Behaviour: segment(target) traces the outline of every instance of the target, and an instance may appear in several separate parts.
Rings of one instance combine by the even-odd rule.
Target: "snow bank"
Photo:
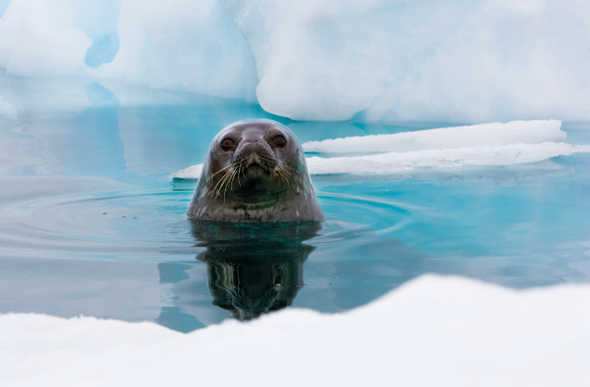
[[[329,158],[313,156],[306,159],[310,175],[338,174],[354,174],[358,175],[402,173],[415,168],[443,168],[465,166],[504,166],[537,162],[560,156],[567,156],[573,153],[590,153],[590,145],[573,145],[560,142],[566,140],[566,133],[560,130],[561,122],[554,120],[546,121],[517,121],[504,124],[496,123],[426,130],[385,135],[375,135],[360,137],[350,137],[303,143],[304,151],[330,154],[355,153],[371,153],[352,157],[333,157]],[[171,174],[171,178],[188,179],[198,179],[202,168],[200,164]]]
[[[380,385],[390,379],[401,385],[429,385],[584,386],[590,378],[590,286],[572,285],[517,291],[458,277],[441,277],[429,275],[418,278],[368,305],[340,315],[324,315],[308,310],[289,309],[246,324],[230,321],[186,334],[178,333],[152,323],[131,323],[91,318],[62,319],[43,315],[21,314],[0,316],[0,358],[3,365],[0,376],[3,385],[20,386],[53,385],[67,386],[132,385],[227,385],[234,384],[274,386]]]
[[[359,113],[358,119],[370,121],[414,120],[423,121],[467,122],[558,117],[565,120],[590,120],[590,66],[590,22],[590,3],[586,0],[571,0],[566,4],[557,0],[421,0],[415,1],[385,0],[179,0],[172,2],[152,0],[21,0],[0,0],[0,66],[17,75],[82,75],[119,79],[158,88],[178,89],[224,97],[258,100],[266,111],[300,120],[346,120]]]

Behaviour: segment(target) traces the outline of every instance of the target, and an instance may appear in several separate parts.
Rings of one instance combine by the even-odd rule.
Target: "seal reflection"
[[[213,298],[213,304],[231,312],[233,317],[243,321],[252,319],[261,315],[290,306],[303,284],[303,266],[309,255],[316,248],[302,243],[316,236],[321,228],[321,222],[277,223],[235,223],[207,221],[192,219],[192,233],[199,246],[207,248],[195,258],[207,264],[209,290]]]

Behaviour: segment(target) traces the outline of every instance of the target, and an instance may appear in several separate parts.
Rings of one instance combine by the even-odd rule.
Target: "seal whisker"
[[[233,178],[235,174],[236,171],[234,167],[230,172],[227,173],[226,177],[220,187],[219,190],[221,192],[222,188],[223,190],[225,185],[225,190],[227,190],[227,187],[230,182]]]
[[[233,178],[237,172],[237,170],[233,168],[230,178],[226,179],[226,182],[224,192],[224,202],[225,204],[225,200],[227,188],[229,181],[232,181],[232,190],[233,188]]]
[[[220,178],[220,179],[213,189],[212,191],[212,195],[210,196],[213,196],[213,192],[214,194],[218,187],[219,185],[219,189],[218,193],[220,193],[220,190],[223,186],[223,182],[228,179],[228,178],[231,173],[231,171],[230,171]],[[232,165],[229,166],[232,167]],[[220,185],[221,183],[221,187]]]
[[[238,176],[238,183],[241,188],[240,175],[242,172],[243,165],[240,165],[238,169],[237,178]]]
[[[284,169],[281,165],[277,164],[277,170],[281,176],[282,176],[289,186],[290,186],[289,179],[293,178],[292,177],[290,172]]]
[[[325,218],[313,189],[301,146],[298,140],[289,128],[277,122],[266,120],[246,120],[230,124],[220,131],[211,143],[207,157],[203,165],[204,171],[191,201],[187,215],[198,219],[237,222],[286,222],[306,220],[320,221]],[[228,283],[227,287],[232,299],[240,292],[240,288]],[[222,147],[220,141],[231,139],[232,147]],[[219,271],[226,268],[218,267]],[[285,137],[279,141],[279,136]]]
[[[232,164],[230,164],[219,171],[215,173],[208,177],[209,178],[205,181],[207,182],[212,178],[218,174],[231,167],[232,167]]]

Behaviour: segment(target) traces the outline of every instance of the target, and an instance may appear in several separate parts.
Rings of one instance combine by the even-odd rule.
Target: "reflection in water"
[[[245,118],[268,118],[281,121],[295,131],[302,142],[368,134],[383,134],[456,125],[451,123],[362,124],[357,122],[295,122],[270,115],[256,104],[109,82],[109,88],[84,80],[30,79],[8,76],[0,72],[0,294],[0,312],[36,312],[68,317],[80,314],[131,321],[152,320],[176,330],[187,332],[225,320],[231,312],[243,320],[290,304],[327,313],[337,313],[368,303],[424,272],[465,276],[515,288],[590,281],[589,154],[576,154],[534,164],[492,168],[450,168],[411,171],[386,178],[376,177],[327,176],[313,179],[327,218],[322,224],[321,236],[312,237],[320,229],[289,225],[267,229],[219,224],[195,225],[196,246],[184,216],[193,192],[170,190],[168,173],[202,162],[212,139],[223,126]],[[569,140],[576,144],[590,144],[589,123],[563,124]]]
[[[214,298],[213,304],[231,312],[234,317],[240,320],[249,320],[262,314],[281,309],[291,305],[299,290],[303,285],[303,265],[309,254],[316,248],[302,243],[308,239],[313,238],[321,228],[321,224],[317,222],[249,224],[202,221],[192,220],[192,235],[199,241],[198,245],[208,248],[196,257],[208,265],[209,291]]]

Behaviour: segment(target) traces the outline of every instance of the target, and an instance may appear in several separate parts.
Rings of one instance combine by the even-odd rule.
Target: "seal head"
[[[307,168],[303,150],[295,135],[285,126],[273,120],[243,120],[230,125],[221,130],[213,140],[187,214],[190,218],[234,222],[279,222],[322,221],[324,217],[315,194]]]

